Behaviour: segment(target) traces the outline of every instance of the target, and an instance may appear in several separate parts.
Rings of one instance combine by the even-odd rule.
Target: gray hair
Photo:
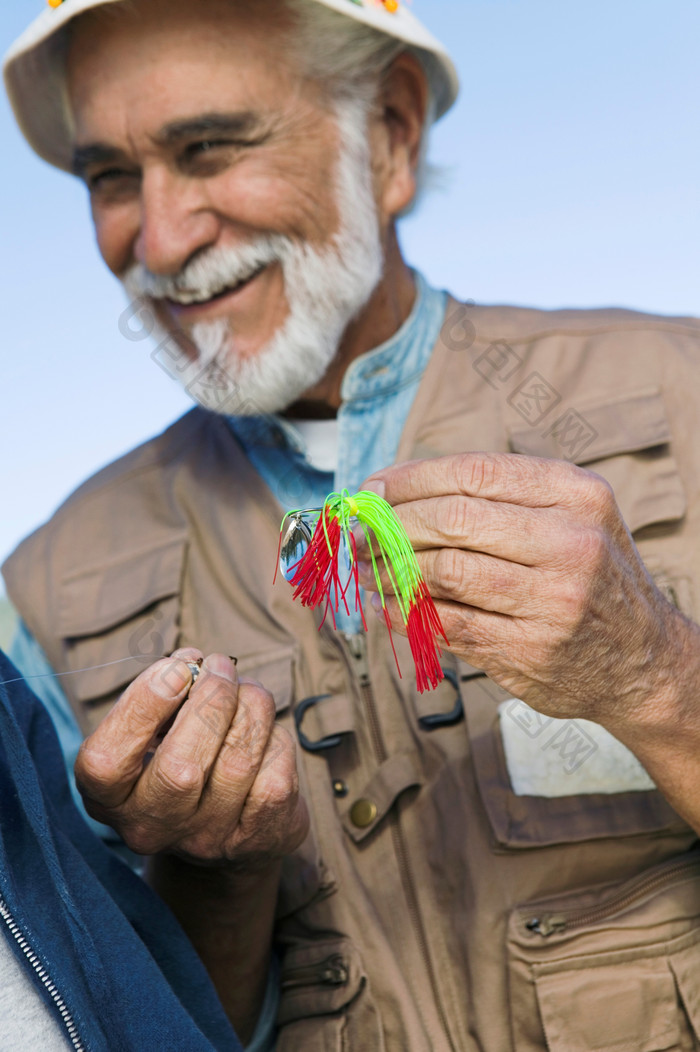
[[[436,118],[436,102],[439,74],[435,58],[430,54],[356,20],[345,16],[312,0],[283,0],[297,22],[297,42],[295,50],[303,70],[311,77],[323,83],[333,101],[358,103],[367,114],[377,101],[384,77],[397,57],[406,52],[416,57],[426,76],[429,91],[416,178],[416,195],[404,214],[412,210],[434,173],[427,160],[430,130]]]

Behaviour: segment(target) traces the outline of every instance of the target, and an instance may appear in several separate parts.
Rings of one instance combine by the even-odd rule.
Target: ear
[[[378,99],[382,162],[379,176],[381,181],[380,202],[384,212],[391,220],[411,204],[416,192],[416,177],[427,110],[428,88],[426,75],[418,59],[409,53],[403,53],[389,66]]]

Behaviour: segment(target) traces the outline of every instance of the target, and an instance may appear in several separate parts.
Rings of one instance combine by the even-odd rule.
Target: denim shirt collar
[[[430,287],[423,276],[417,271],[413,271],[416,284],[416,297],[410,314],[398,330],[388,340],[354,360],[347,369],[342,382],[340,416],[345,406],[355,408],[362,402],[367,403],[378,400],[418,381],[424,370],[443,319],[445,294]],[[246,450],[257,447],[278,448],[287,447],[304,456],[305,444],[293,422],[278,414],[264,414],[259,416],[229,417],[229,423],[235,435]]]
[[[424,357],[426,329],[432,328],[432,306],[434,294],[420,273],[414,272],[416,287],[416,297],[410,314],[398,330],[387,341],[353,361],[346,370],[341,387],[341,399],[343,405],[362,400],[385,396],[417,379],[422,373],[425,366]],[[434,341],[430,340],[430,350]]]

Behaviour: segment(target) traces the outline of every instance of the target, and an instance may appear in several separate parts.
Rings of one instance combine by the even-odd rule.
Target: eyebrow
[[[114,163],[125,158],[123,152],[106,144],[94,143],[83,146],[76,147],[73,154],[72,164],[74,173],[79,176],[83,176],[90,165]]]
[[[165,125],[153,138],[154,144],[162,146],[174,146],[181,142],[201,135],[224,134],[236,136],[249,135],[262,129],[262,120],[253,110],[233,113],[207,113],[196,117],[172,122]],[[76,147],[73,154],[73,170],[76,175],[83,175],[90,165],[112,163],[125,160],[126,156],[121,150],[104,143],[97,142]]]
[[[238,135],[248,135],[260,129],[262,123],[260,117],[252,111],[244,111],[231,113],[221,113],[215,112],[203,114],[194,118],[177,121],[167,124],[154,138],[154,142],[161,145],[174,145],[183,140],[201,135],[221,134]]]

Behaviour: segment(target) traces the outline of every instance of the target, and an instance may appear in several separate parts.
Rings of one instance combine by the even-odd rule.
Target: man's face
[[[115,8],[118,17],[88,17],[78,22],[68,57],[69,87],[74,117],[77,165],[89,188],[98,243],[107,265],[132,291],[152,294],[159,323],[194,355],[193,342],[204,357],[229,370],[243,390],[240,397],[254,399],[262,410],[281,409],[319,379],[337,350],[344,328],[368,299],[381,274],[381,253],[369,162],[362,134],[341,125],[318,85],[301,75],[290,52],[287,16],[276,3],[234,5],[228,0],[142,0],[134,14]],[[247,367],[253,370],[253,385],[246,390]],[[266,394],[276,376],[279,390]]]

